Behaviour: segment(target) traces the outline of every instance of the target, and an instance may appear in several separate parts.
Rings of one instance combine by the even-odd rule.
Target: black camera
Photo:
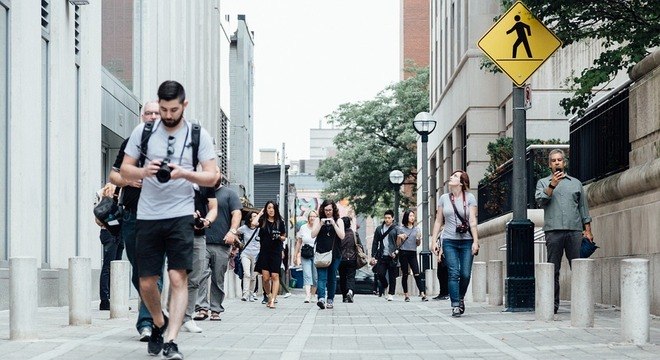
[[[196,217],[194,220],[194,226],[199,229],[202,229],[205,225],[205,224],[201,217]]]
[[[168,166],[170,161],[167,157],[166,159],[162,160],[160,167],[156,174],[156,177],[159,182],[164,183],[168,182],[171,178],[171,174],[172,168]]]
[[[272,234],[272,240],[277,241],[281,240],[280,239],[280,232],[277,230],[273,230],[271,234]]]
[[[468,232],[469,230],[469,225],[464,223],[463,223],[456,226],[456,233],[463,234]]]
[[[325,220],[324,223],[324,225],[330,226],[331,225],[331,221],[329,220]]]

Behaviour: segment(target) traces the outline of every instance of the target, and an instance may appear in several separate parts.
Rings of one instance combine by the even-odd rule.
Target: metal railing
[[[628,169],[630,148],[629,135],[629,82],[619,88],[590,108],[585,115],[571,121],[570,132],[571,163],[569,174],[579,179],[584,183],[588,183],[599,180],[611,175]]]

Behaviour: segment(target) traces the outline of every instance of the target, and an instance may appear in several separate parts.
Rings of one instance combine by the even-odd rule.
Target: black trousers
[[[409,269],[412,271],[416,284],[420,292],[426,292],[424,283],[421,278],[419,266],[417,258],[417,251],[400,250],[398,256],[401,267],[402,279],[402,286],[404,293],[408,293],[408,283]]]
[[[110,273],[111,261],[117,260],[121,260],[124,248],[124,244],[121,240],[120,236],[115,236],[111,234],[105,229],[101,229],[100,234],[100,239],[104,249],[103,258],[103,263],[100,275],[100,283],[99,294],[100,300],[110,300]]]
[[[396,278],[398,275],[398,271],[397,261],[388,256],[383,256],[379,261],[383,263],[386,270],[382,271],[378,274],[380,282],[379,290],[379,294],[383,295],[385,287],[388,287],[388,295],[395,295],[396,285]]]
[[[448,285],[448,269],[443,255],[441,261],[437,263],[437,272],[436,274],[439,281],[439,288],[440,286],[439,296],[449,296]]]
[[[341,294],[345,299],[349,289],[355,292],[355,278],[357,265],[356,260],[341,260],[338,271],[339,273],[339,283]]]

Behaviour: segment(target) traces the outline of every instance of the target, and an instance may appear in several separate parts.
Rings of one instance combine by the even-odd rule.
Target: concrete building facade
[[[231,37],[230,63],[231,69],[231,108],[229,126],[230,142],[229,149],[229,169],[228,178],[231,186],[237,189],[245,189],[238,193],[246,197],[252,204],[254,200],[254,157],[253,152],[254,134],[254,35],[247,26],[245,15],[238,15],[238,23],[236,32]]]

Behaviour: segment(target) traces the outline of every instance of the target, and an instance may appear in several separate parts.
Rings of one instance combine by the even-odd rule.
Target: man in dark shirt
[[[127,257],[132,266],[132,283],[139,292],[139,281],[137,264],[135,252],[136,240],[135,225],[136,221],[137,207],[141,189],[141,181],[127,181],[120,175],[119,170],[123,161],[124,156],[124,152],[128,139],[126,139],[121,145],[120,149],[110,174],[109,179],[112,184],[122,187],[122,202],[124,209],[124,215],[122,223],[121,236],[126,248]],[[140,335],[140,341],[147,342],[151,334],[153,326],[153,320],[148,310],[142,301],[140,303],[138,316],[136,327]],[[141,118],[143,122],[153,121],[159,118],[159,107],[157,101],[147,101],[143,106]],[[159,288],[162,288],[162,281],[159,281]]]
[[[379,262],[382,263],[375,267],[380,271],[374,276],[378,276],[380,281],[379,296],[383,295],[384,288],[388,287],[388,292],[387,301],[392,301],[395,293],[396,285],[396,278],[398,274],[396,255],[395,256],[396,246],[396,238],[398,234],[396,226],[393,221],[394,217],[394,213],[391,209],[384,212],[384,222],[375,229],[371,252],[372,256],[371,265],[374,265]]]

